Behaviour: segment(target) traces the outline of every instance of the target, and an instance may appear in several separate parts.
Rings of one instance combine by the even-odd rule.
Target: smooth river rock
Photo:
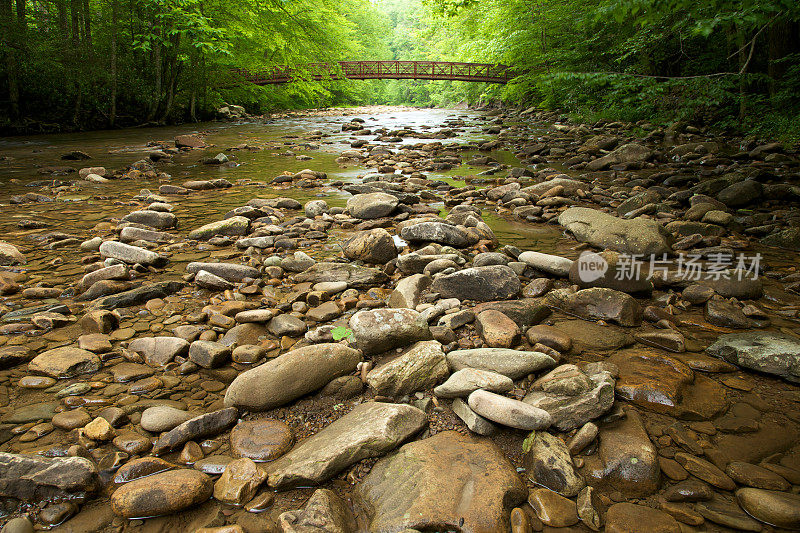
[[[503,265],[490,265],[492,266],[475,267],[464,269],[453,273],[438,276],[432,283],[431,291],[439,293],[442,298],[457,298],[461,300],[471,300],[483,302],[497,300],[504,300],[518,295],[521,289],[521,284],[517,275],[510,267]]]
[[[229,407],[201,415],[184,422],[168,432],[163,434],[153,446],[153,453],[157,455],[164,453],[175,451],[191,440],[195,440],[204,437],[213,436],[232,426],[238,418],[238,410],[233,407]]]
[[[433,340],[418,342],[400,356],[371,370],[367,375],[366,382],[375,390],[377,394],[397,398],[417,391],[429,389],[448,376],[449,371],[441,343]]]
[[[520,401],[483,390],[476,390],[468,396],[468,405],[473,411],[484,418],[502,425],[530,431],[543,429],[549,427],[553,421],[550,414],[543,410]]]
[[[131,481],[119,487],[111,496],[111,504],[113,512],[123,518],[139,518],[168,515],[183,510],[208,500],[213,493],[214,485],[210,477],[204,473],[191,469],[181,469],[159,473]]]
[[[706,349],[707,353],[742,367],[779,376],[794,382],[800,382],[800,339],[791,335],[769,332],[752,331],[754,332],[726,334],[718,337],[717,341]]]
[[[514,380],[519,379],[531,373],[556,366],[557,361],[549,355],[539,352],[514,350],[502,348],[477,348],[475,349],[457,350],[449,352],[446,357],[451,370],[456,371],[466,368],[472,368],[494,372],[508,377]]]
[[[35,455],[22,455],[7,453],[0,453],[0,497],[11,498],[29,503],[36,503],[52,501],[82,501],[99,490],[100,482],[96,468],[92,462],[82,457],[68,457],[46,458]]]
[[[261,411],[280,406],[323,387],[335,378],[354,372],[361,359],[361,352],[337,343],[323,343],[296,349],[255,368],[242,373],[230,384],[225,395],[225,405],[239,407],[246,410]]]
[[[28,370],[33,373],[42,374],[58,379],[74,377],[79,375],[98,371],[102,366],[102,362],[94,353],[74,347],[67,346],[46,351],[35,357],[28,365]]]

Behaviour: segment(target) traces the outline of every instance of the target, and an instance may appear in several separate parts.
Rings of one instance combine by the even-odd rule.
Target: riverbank
[[[797,290],[799,157],[779,144],[713,138],[690,126],[667,128],[625,123],[567,124],[540,112],[358,108],[280,117],[269,123],[218,124],[16,139],[0,147],[2,262],[0,273],[0,488],[7,516],[66,531],[299,531],[321,524],[340,531],[394,530],[539,531],[547,526],[636,531],[639,524],[671,531],[706,524],[719,530],[763,530],[767,524],[796,529],[800,475],[800,296]]]

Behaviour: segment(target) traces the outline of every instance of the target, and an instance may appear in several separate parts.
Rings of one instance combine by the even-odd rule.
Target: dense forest
[[[583,120],[616,120],[666,122],[684,119],[701,125],[797,141],[800,133],[800,4],[794,0],[710,0],[698,3],[687,0],[435,0],[243,0],[235,3],[216,0],[0,0],[3,51],[0,60],[0,130],[12,132],[99,128],[208,119],[222,103],[237,103],[256,115],[284,109],[353,104],[449,105],[462,102],[503,102],[509,105],[557,109]],[[303,81],[284,86],[260,87],[238,83],[230,68],[255,69],[350,59],[428,59],[500,63],[513,66],[521,75],[507,86],[435,81]]]

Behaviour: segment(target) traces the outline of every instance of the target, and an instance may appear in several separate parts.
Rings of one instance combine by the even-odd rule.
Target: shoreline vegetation
[[[360,0],[313,0],[224,3],[217,0],[104,0],[64,1],[1,0],[2,49],[0,65],[0,135],[79,131],[158,124],[176,124],[215,119],[226,103],[238,104],[252,115],[269,115],[287,110],[352,105],[403,105],[447,107],[464,102],[474,105],[499,104],[513,108],[558,111],[577,122],[618,121],[663,125],[679,123],[718,132],[797,143],[800,131],[800,6],[789,0],[731,3],[720,0],[698,3],[681,0],[667,4],[656,0],[549,0],[533,5],[523,0],[366,1]],[[279,65],[358,59],[414,59],[494,62],[512,65],[523,74],[506,86],[448,81],[368,80],[301,81],[283,86],[227,86],[230,68],[261,69]]]

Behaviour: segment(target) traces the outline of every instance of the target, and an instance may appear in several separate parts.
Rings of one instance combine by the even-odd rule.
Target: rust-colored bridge
[[[232,72],[247,81],[258,85],[281,84],[299,80],[350,79],[364,80],[369,79],[408,79],[431,80],[448,80],[495,83],[504,84],[517,75],[506,65],[492,64],[422,61],[405,61],[388,60],[384,61],[344,61],[336,63],[315,63],[296,68],[278,67],[257,71],[233,68]]]

